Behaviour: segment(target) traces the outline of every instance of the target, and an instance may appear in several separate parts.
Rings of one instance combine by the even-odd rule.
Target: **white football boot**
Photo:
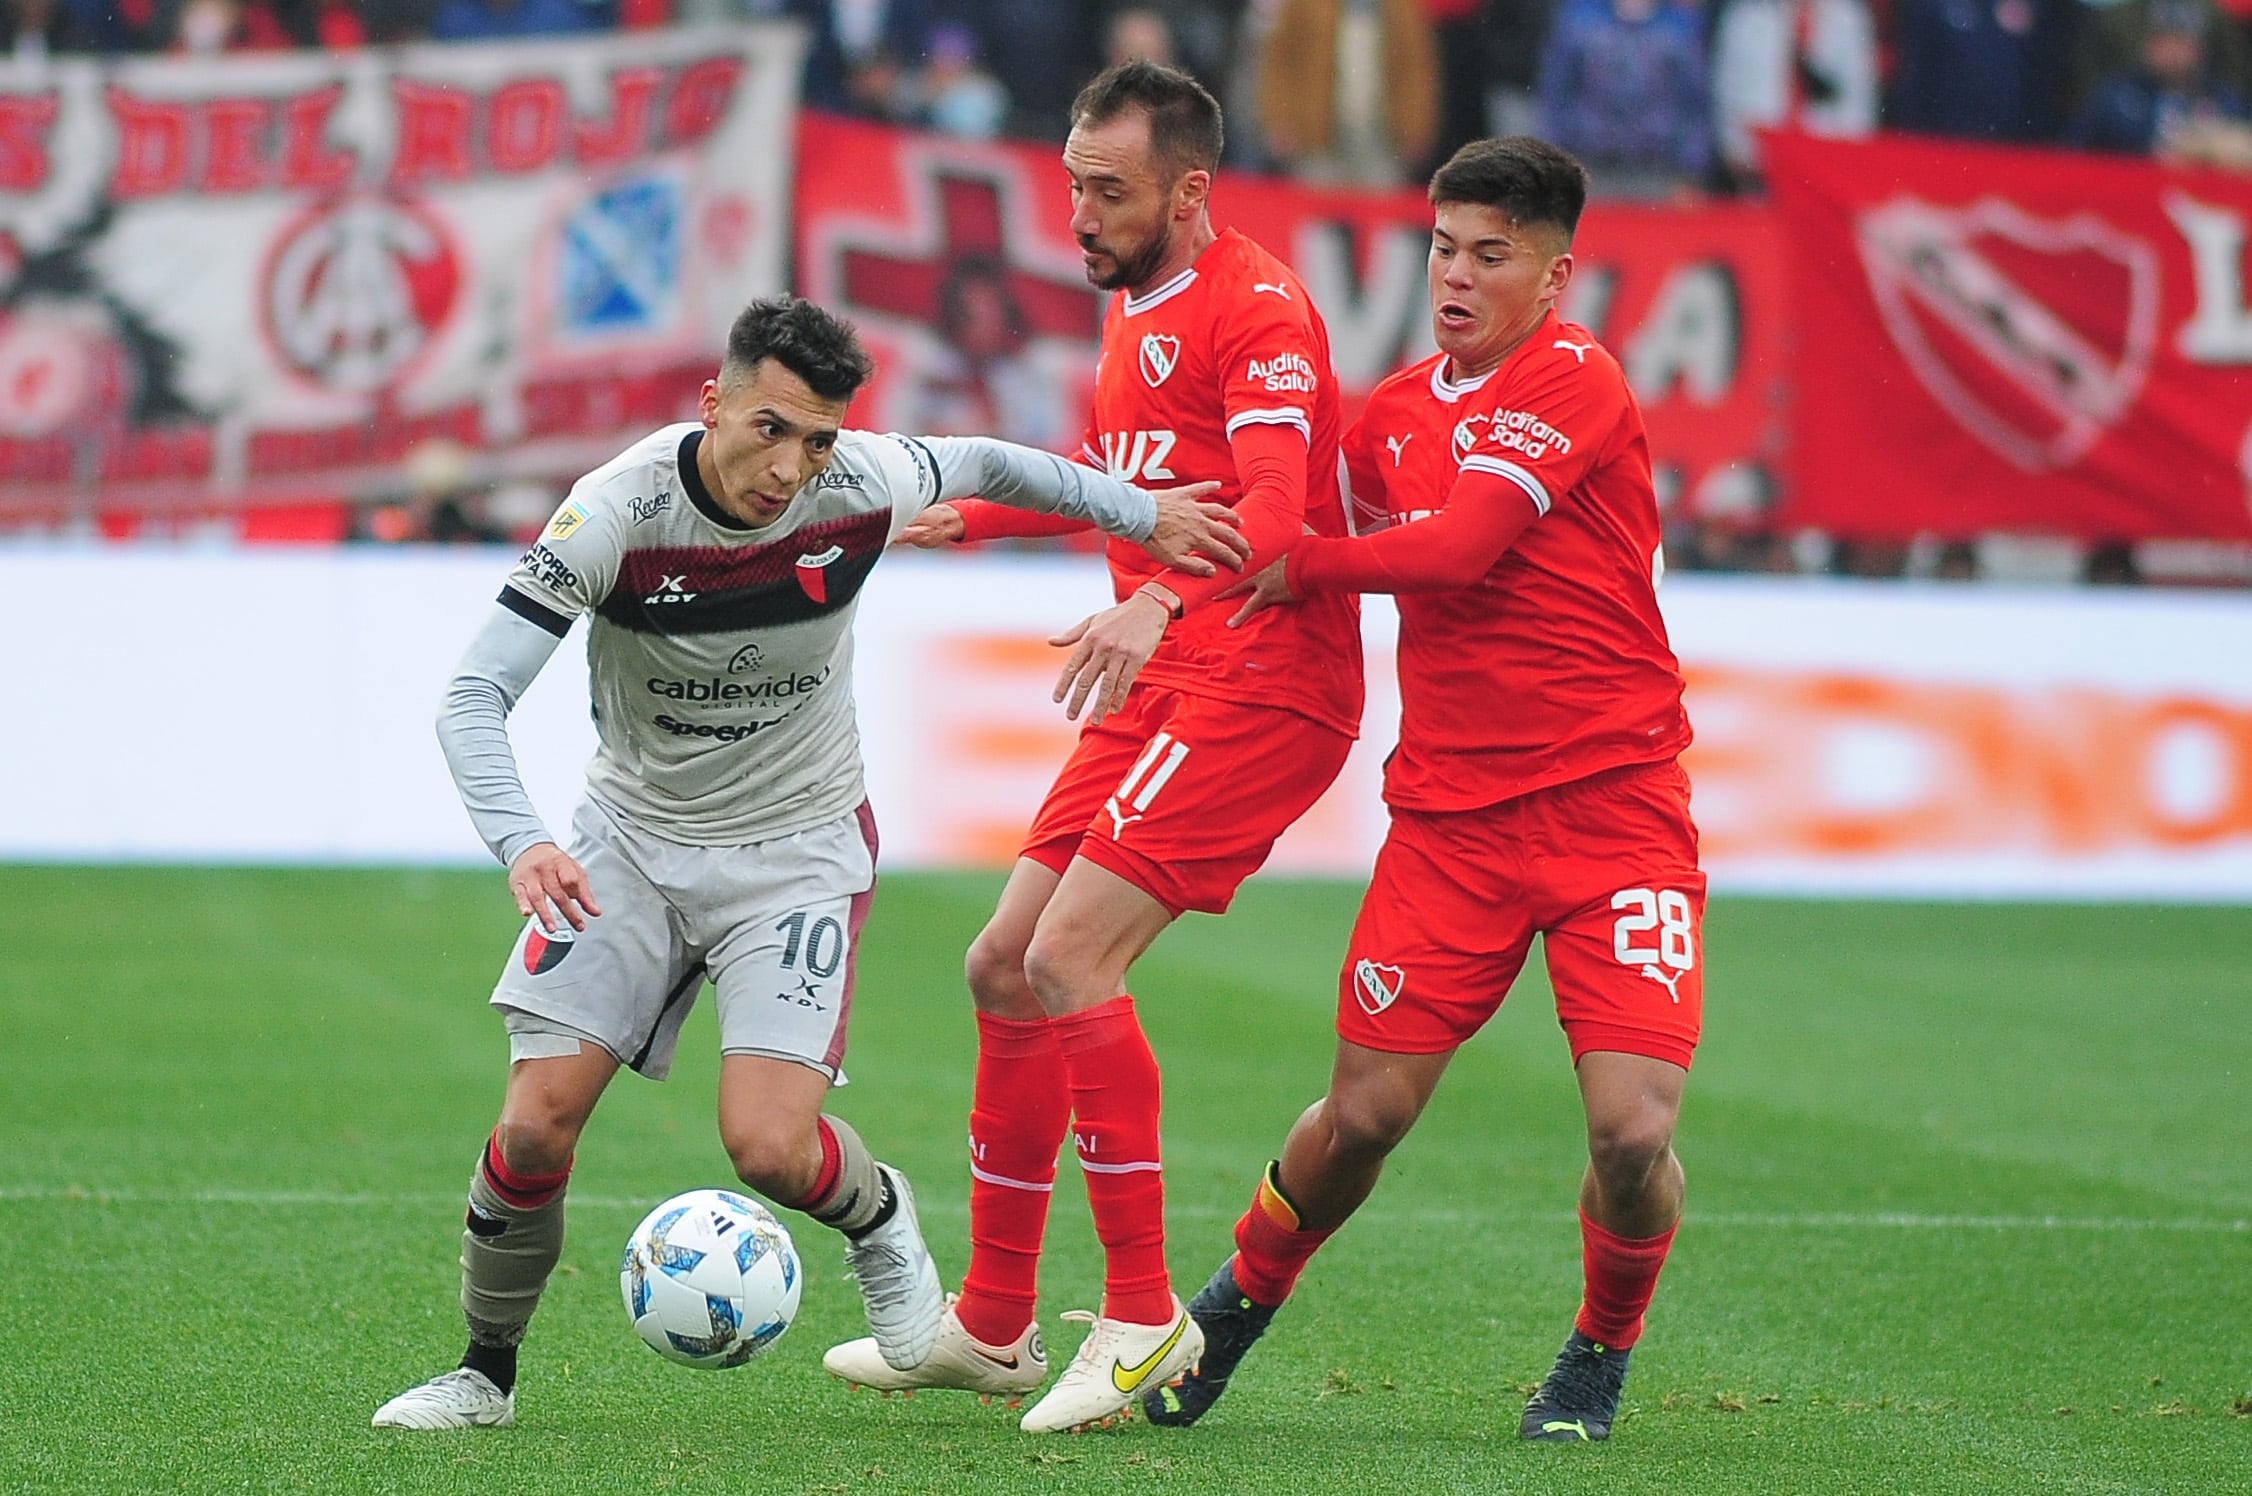
[[[862,1294],[875,1345],[886,1363],[899,1370],[914,1367],[929,1355],[937,1339],[946,1301],[936,1267],[920,1234],[912,1190],[904,1176],[887,1164],[879,1164],[897,1203],[892,1218],[882,1226],[847,1244],[847,1261]]]
[[[854,1387],[866,1387],[885,1394],[926,1389],[963,1390],[979,1394],[982,1402],[1001,1397],[1012,1408],[1045,1380],[1049,1369],[1038,1323],[1030,1323],[1015,1341],[1005,1346],[989,1346],[970,1335],[954,1311],[954,1296],[948,1296],[936,1338],[927,1357],[913,1366],[897,1369],[883,1358],[873,1337],[865,1337],[833,1347],[823,1356],[824,1369]]]
[[[373,1416],[373,1427],[423,1430],[480,1427],[508,1427],[514,1424],[514,1392],[504,1394],[483,1373],[462,1367],[402,1393],[379,1408]]]
[[[1176,1297],[1174,1318],[1164,1325],[1144,1325],[1104,1318],[1082,1311],[1068,1311],[1063,1318],[1091,1323],[1093,1328],[1051,1390],[1021,1420],[1025,1433],[1078,1432],[1128,1418],[1141,1393],[1179,1379],[1197,1364],[1204,1350],[1203,1332]]]

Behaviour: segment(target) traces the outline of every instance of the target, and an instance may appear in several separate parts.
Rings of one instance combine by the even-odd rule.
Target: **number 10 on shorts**
[[[1614,927],[1614,953],[1620,964],[1631,967],[1664,967],[1687,972],[1696,964],[1691,906],[1687,897],[1679,891],[1636,888],[1618,891],[1609,902],[1612,909],[1623,912]],[[1659,938],[1654,946],[1635,943],[1655,930]]]

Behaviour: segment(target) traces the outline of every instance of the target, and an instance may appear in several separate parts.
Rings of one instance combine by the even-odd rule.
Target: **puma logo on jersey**
[[[1140,368],[1147,384],[1152,388],[1160,386],[1168,379],[1177,365],[1181,342],[1177,336],[1151,333],[1144,336],[1140,345]]]
[[[684,576],[662,576],[658,589],[644,600],[646,605],[673,603],[683,603],[694,599],[698,594],[688,589],[688,583]]]
[[[1563,339],[1558,339],[1552,344],[1553,348],[1572,351],[1580,365],[1584,366],[1586,353],[1594,347],[1593,343],[1578,343]]]
[[[1645,964],[1640,969],[1640,974],[1665,986],[1671,994],[1675,1005],[1681,1001],[1677,983],[1685,973],[1674,973],[1670,975],[1657,966]]]
[[[1385,438],[1385,444],[1391,453],[1396,469],[1400,464],[1405,445],[1412,439],[1414,433],[1410,433],[1404,436],[1394,436]]]
[[[1286,285],[1279,283],[1254,283],[1251,289],[1255,295],[1260,292],[1272,292],[1287,301],[1291,299]]]

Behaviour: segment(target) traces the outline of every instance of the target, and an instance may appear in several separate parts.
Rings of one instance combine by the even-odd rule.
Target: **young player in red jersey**
[[[1342,591],[1398,594],[1402,726],[1385,784],[1393,821],[1353,933],[1340,983],[1338,1048],[1328,1093],[1301,1116],[1234,1232],[1238,1248],[1189,1306],[1208,1337],[1202,1365],[1177,1387],[1154,1388],[1144,1404],[1154,1422],[1187,1425],[1209,1409],[1314,1252],[1360,1205],[1435,1089],[1455,1049],[1496,1012],[1539,932],[1586,1112],[1591,1157],[1580,1191],[1585,1293],[1574,1330],[1521,1420],[1527,1440],[1603,1440],[1682,1206],[1684,1176],[1670,1144],[1701,1018],[1703,879],[1679,755],[1690,740],[1680,676],[1655,599],[1660,526],[1641,416],[1617,363],[1583,328],[1557,319],[1587,179],[1576,160],[1542,141],[1515,137],[1466,145],[1435,175],[1428,285],[1440,354],[1381,383],[1346,443],[1355,511],[1386,516],[1390,527],[1360,538],[1310,540],[1253,580],[1241,616]]]
[[[1108,1264],[1102,1310],[1070,1366],[1022,1422],[1031,1433],[1083,1428],[1124,1414],[1142,1390],[1183,1374],[1201,1353],[1201,1334],[1172,1291],[1163,1252],[1158,1069],[1126,989],[1129,965],[1185,909],[1220,913],[1281,832],[1322,794],[1346,759],[1362,707],[1357,600],[1346,590],[1230,628],[1231,606],[1210,602],[1234,577],[1188,577],[1115,546],[1108,552],[1118,604],[1058,640],[1073,648],[1056,695],[1090,720],[1040,810],[994,915],[966,958],[980,1038],[972,1114],[971,1266],[929,1358],[904,1372],[887,1367],[865,1339],[831,1349],[824,1365],[847,1381],[888,1391],[946,1386],[1017,1399],[1043,1382],[1047,1366],[1034,1317],[1036,1273],[1059,1146],[1070,1133]],[[1222,142],[1219,105],[1185,73],[1133,62],[1101,74],[1078,98],[1064,155],[1088,279],[1112,291],[1083,460],[1143,485],[1217,479],[1260,568],[1306,533],[1341,537],[1347,531],[1337,477],[1340,414],[1325,327],[1290,269],[1248,238],[1211,226],[1206,198]],[[910,537],[931,543],[1033,532],[974,503],[933,508]]]

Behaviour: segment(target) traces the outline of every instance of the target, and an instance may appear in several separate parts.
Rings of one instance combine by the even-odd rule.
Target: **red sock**
[[[794,1201],[776,1201],[790,1209],[813,1213],[822,1206],[832,1203],[831,1198],[836,1192],[842,1169],[841,1146],[829,1121],[825,1116],[816,1116],[816,1130],[821,1156],[821,1160],[816,1179],[805,1195]]]
[[[1653,1237],[1638,1239],[1619,1237],[1589,1219],[1583,1210],[1580,1216],[1583,1238],[1584,1299],[1575,1324],[1579,1332],[1607,1347],[1624,1350],[1634,1345],[1641,1335],[1645,1314],[1675,1233],[1675,1227]]]
[[[1107,1253],[1103,1316],[1140,1324],[1163,1324],[1174,1316],[1174,1301],[1164,1258],[1163,1191],[1160,1157],[1160,1077],[1157,1063],[1135,1015],[1132,997],[1123,995],[1096,1007],[1052,1020],[1069,1075],[1073,1134],[1098,1235]]]
[[[992,1345],[1010,1345],[1033,1319],[1037,1270],[1059,1150],[1069,1124],[1070,1098],[1061,1051],[1047,1019],[1014,1020],[978,1014],[979,1050],[970,1120],[972,1186],[970,1194],[971,1258],[955,1313],[974,1338]]]
[[[488,1140],[480,1166],[487,1183],[504,1203],[519,1211],[534,1210],[548,1203],[565,1187],[573,1160],[567,1159],[563,1169],[552,1174],[536,1175],[517,1172],[508,1167],[501,1151],[497,1127]]]
[[[1255,1191],[1253,1202],[1234,1230],[1237,1247],[1235,1279],[1245,1296],[1262,1305],[1277,1306],[1286,1300],[1311,1256],[1339,1229],[1301,1230],[1298,1211],[1279,1188],[1279,1163],[1272,1163]]]

